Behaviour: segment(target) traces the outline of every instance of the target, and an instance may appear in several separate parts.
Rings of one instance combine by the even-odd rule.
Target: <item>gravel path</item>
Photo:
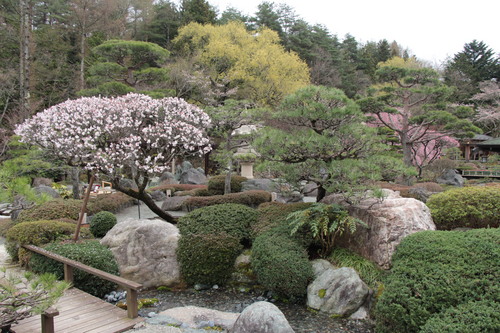
[[[222,289],[197,291],[193,289],[172,292],[164,291],[149,291],[143,292],[138,296],[141,298],[158,298],[160,302],[154,307],[140,309],[140,315],[146,317],[150,312],[154,312],[158,313],[165,310],[177,307],[181,307],[190,305],[208,308],[226,312],[230,312],[239,313],[247,306],[257,301],[267,300],[261,295],[235,292]],[[296,333],[343,333],[347,332],[356,333],[370,333],[374,332],[373,326],[372,322],[361,320],[333,319],[327,315],[310,311],[303,305],[275,302],[274,304],[278,306],[285,316]],[[149,325],[144,328],[136,329],[128,332],[154,333],[167,332],[189,332],[187,331],[173,331],[169,328],[165,327]]]

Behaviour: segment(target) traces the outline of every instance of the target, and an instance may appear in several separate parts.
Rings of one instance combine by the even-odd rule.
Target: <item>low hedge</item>
[[[487,332],[492,333],[500,331],[500,319],[499,304],[491,301],[471,301],[449,309],[442,313],[432,316],[420,330],[419,333],[433,333],[437,332],[444,333],[453,333],[457,332],[466,333]]]
[[[429,199],[426,203],[431,211],[432,217],[438,230],[449,230],[460,227],[473,228],[484,228],[488,227],[497,228],[500,226],[500,187],[467,187],[455,189],[433,195]]]
[[[238,241],[250,240],[250,226],[256,223],[257,219],[257,211],[249,207],[243,205],[230,203],[211,206],[206,207],[195,210],[180,218],[177,225],[181,235],[196,234],[215,234],[219,232],[223,232],[238,239]]]
[[[103,211],[98,213],[93,216],[90,222],[90,231],[94,237],[101,238],[105,236],[107,232],[115,226],[117,222],[116,216],[112,213],[107,211]]]
[[[179,241],[177,252],[177,257],[180,263],[181,275],[187,284],[223,285],[229,280],[234,269],[234,263],[236,258],[241,252],[243,248],[238,238],[223,232],[215,234],[192,234],[182,235]]]
[[[61,199],[55,199],[57,200],[52,200],[25,210],[21,211],[15,223],[22,222],[44,220],[50,220],[65,219],[78,220],[79,213],[80,213],[83,202],[82,200],[69,199],[65,200]]]
[[[264,233],[256,238],[252,248],[252,256],[251,265],[253,270],[257,276],[259,282],[267,289],[277,294],[278,296],[293,300],[302,300],[306,294],[308,284],[313,280],[313,272],[306,250],[295,241],[285,236],[277,236],[270,233]]]
[[[95,240],[76,243],[58,244],[56,243],[48,244],[45,249],[70,259],[78,261],[84,264],[104,271],[114,275],[119,275],[118,265],[111,251]],[[101,298],[107,293],[116,289],[116,285],[111,282],[104,280],[93,275],[75,268],[73,285],[78,288],[95,296]],[[33,271],[38,274],[47,273],[53,273],[60,279],[64,278],[63,264],[38,254],[33,254],[30,261],[30,266]]]
[[[55,199],[47,202],[22,211],[16,221],[16,222],[21,222],[43,220],[55,220],[64,219],[77,220],[83,204],[83,200],[67,199]],[[116,212],[121,209],[133,205],[134,199],[122,193],[113,193],[100,195],[95,198],[91,198],[87,206],[87,214],[92,215],[102,211]]]
[[[255,190],[257,191],[250,191],[237,193],[233,193],[225,195],[218,195],[206,197],[192,197],[187,199],[184,203],[184,207],[189,211],[199,208],[204,207],[221,204],[230,203],[242,204],[251,207],[256,207],[262,203],[271,201],[271,194],[268,192]]]
[[[167,191],[165,190],[170,190],[173,192],[172,193],[176,191],[188,191],[196,189],[207,189],[207,185],[184,184],[183,184],[159,184],[161,185],[151,187],[147,189],[147,191],[152,192],[158,190],[165,192]]]
[[[224,195],[225,183],[226,175],[217,175],[219,176],[214,176],[209,179],[208,184],[208,191],[214,195]],[[246,177],[235,175],[231,175],[231,193],[241,192],[242,188],[242,183],[248,180]]]
[[[496,310],[500,307],[498,295],[500,295],[500,285],[497,280],[500,275],[500,229],[479,229],[467,231],[424,231],[413,234],[403,239],[392,258],[393,267],[390,272],[383,280],[385,288],[375,307],[375,315],[377,326],[377,332],[418,332],[428,324],[430,329],[435,326],[438,317],[451,322],[454,307],[459,311],[464,304],[480,300],[491,303]],[[459,321],[468,320],[462,317]]]
[[[18,253],[21,245],[33,245],[38,246],[52,242],[71,238],[75,231],[75,225],[70,223],[55,221],[42,220],[40,221],[32,221],[19,223],[9,229],[6,236],[7,239],[6,248],[10,256],[16,261],[18,260]],[[87,229],[81,229],[81,237],[84,238],[89,237],[90,233]]]

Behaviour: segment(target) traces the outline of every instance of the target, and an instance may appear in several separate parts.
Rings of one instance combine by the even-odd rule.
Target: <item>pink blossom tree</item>
[[[129,94],[115,98],[90,97],[67,101],[49,108],[27,120],[16,128],[15,132],[22,137],[22,141],[40,146],[64,160],[70,165],[78,165],[92,172],[106,175],[112,182],[115,189],[144,202],[151,210],[169,222],[174,222],[173,217],[159,208],[145,190],[150,178],[168,170],[170,163],[174,156],[193,155],[201,155],[211,150],[205,130],[210,124],[210,117],[197,107],[177,98],[153,99],[147,96],[138,94]],[[120,181],[124,177],[136,180],[137,188],[125,187]]]

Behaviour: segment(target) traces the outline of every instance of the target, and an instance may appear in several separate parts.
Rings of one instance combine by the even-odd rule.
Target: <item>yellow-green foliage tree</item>
[[[180,29],[178,37],[173,40],[174,46],[181,56],[190,57],[199,65],[204,67],[211,83],[215,85],[222,85],[228,90],[237,88],[236,94],[238,98],[246,98],[267,105],[277,105],[285,96],[309,84],[309,70],[306,63],[301,60],[295,53],[285,51],[279,43],[279,37],[277,33],[267,28],[249,32],[241,22],[230,22],[225,25],[216,26],[208,24],[204,25],[192,23]]]

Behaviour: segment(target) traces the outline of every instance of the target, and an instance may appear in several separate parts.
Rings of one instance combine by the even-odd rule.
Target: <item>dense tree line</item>
[[[340,89],[351,99],[360,100],[370,97],[388,78],[381,74],[379,64],[396,57],[421,63],[410,51],[394,41],[381,40],[361,43],[352,35],[339,37],[321,25],[310,25],[291,6],[263,1],[252,16],[244,14],[236,8],[229,8],[220,14],[207,0],[183,0],[178,4],[168,0],[155,1],[151,0],[67,0],[0,0],[0,127],[3,138],[0,153],[4,152],[13,125],[42,110],[71,98],[82,96],[114,96],[132,92],[144,93],[156,98],[172,96],[181,97],[198,105],[216,107],[228,99],[245,99],[267,106],[276,107],[286,95],[308,84],[320,85]],[[497,99],[474,97],[482,92],[481,82],[498,78],[500,74],[500,59],[484,42],[473,40],[445,64],[442,76],[446,85],[452,88],[445,97],[449,102],[466,103],[491,111],[496,120]],[[469,120],[475,120],[488,132],[492,125],[471,113]]]

